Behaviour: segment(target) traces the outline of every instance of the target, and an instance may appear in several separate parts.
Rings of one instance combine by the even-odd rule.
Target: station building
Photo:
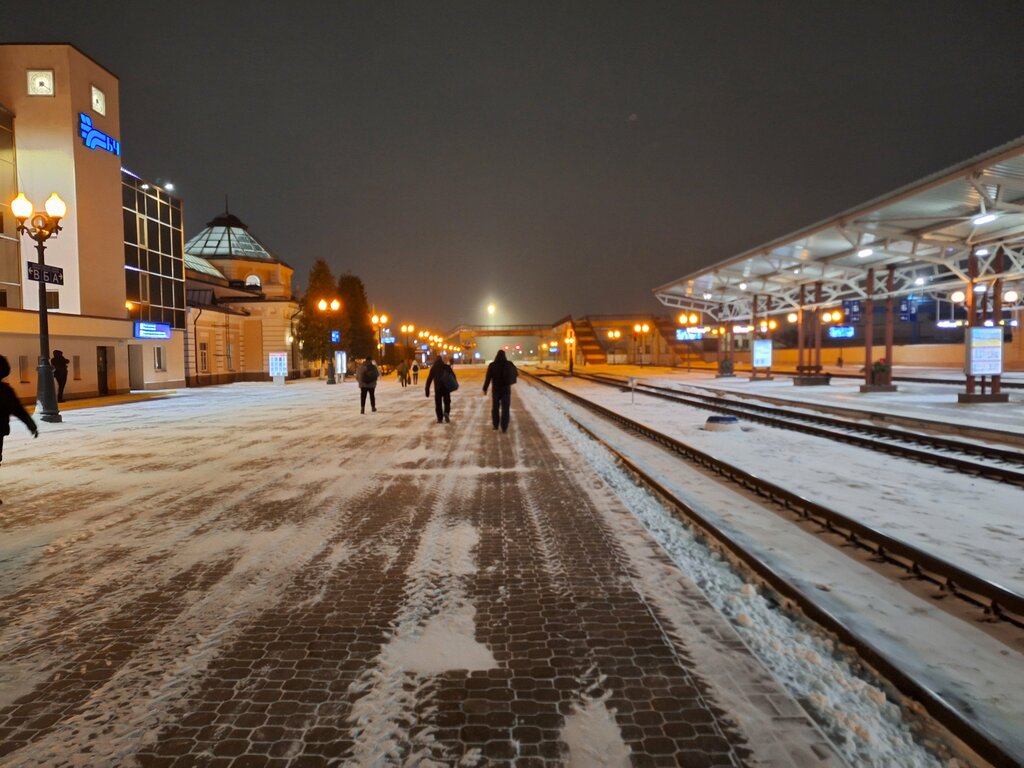
[[[126,391],[269,379],[268,353],[291,352],[293,376],[310,373],[300,359],[292,330],[298,306],[292,295],[292,269],[268,250],[230,213],[214,220],[185,246],[185,205],[169,189],[125,170],[121,162],[119,81],[117,77],[70,44],[4,44],[0,46],[0,352],[11,361],[12,373],[8,380],[23,401],[35,399],[39,340],[38,283],[29,280],[27,263],[36,260],[35,242],[19,234],[9,204],[20,190],[38,207],[55,191],[69,206],[60,233],[46,242],[46,263],[63,270],[63,285],[46,285],[51,350],[60,349],[71,362],[66,396],[70,399],[122,393]]]

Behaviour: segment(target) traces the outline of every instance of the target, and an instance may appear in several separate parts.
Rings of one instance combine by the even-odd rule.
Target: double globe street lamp
[[[42,421],[54,423],[61,422],[62,418],[58,408],[53,370],[50,361],[50,354],[46,287],[45,242],[52,237],[56,237],[61,230],[60,221],[66,216],[67,206],[54,191],[44,204],[45,214],[36,212],[32,203],[22,192],[9,204],[17,222],[17,232],[28,236],[35,241],[38,258],[40,353],[37,371],[37,402],[36,413]]]
[[[333,335],[335,331],[331,331],[331,337],[330,348],[331,354],[328,361],[326,385],[336,385],[336,372],[334,360],[334,344],[336,343]],[[317,309],[321,312],[328,312],[335,313],[339,311],[341,307],[341,302],[337,299],[328,300],[321,298],[317,304]]]

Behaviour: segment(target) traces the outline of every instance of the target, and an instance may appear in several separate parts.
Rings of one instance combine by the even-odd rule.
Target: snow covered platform
[[[706,575],[681,572],[633,512],[629,494],[598,476],[567,437],[544,422],[545,399],[527,385],[517,386],[509,434],[492,431],[480,372],[463,370],[450,424],[437,424],[420,388],[401,389],[390,377],[377,387],[378,413],[359,415],[356,387],[307,381],[282,387],[252,383],[182,392],[163,400],[75,411],[31,441],[17,423],[5,446],[0,513],[0,764],[11,766],[108,765],[130,766],[533,765],[839,766],[844,762],[797,702],[757,659],[736,629],[696,585]],[[848,712],[850,733],[864,730]]]

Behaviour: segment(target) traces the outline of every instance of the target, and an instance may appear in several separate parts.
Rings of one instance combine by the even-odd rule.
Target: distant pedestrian
[[[55,380],[58,386],[57,398],[59,402],[64,402],[64,392],[67,381],[69,361],[63,354],[61,350],[54,350],[53,356],[51,362]]]
[[[367,396],[369,397],[372,412],[376,412],[375,401],[375,389],[380,373],[371,356],[365,359],[359,366],[356,371],[356,380],[360,390],[360,412],[365,414],[365,407]]]
[[[841,353],[840,353],[837,358],[837,366],[841,369],[844,365],[844,361]]]
[[[397,372],[400,384],[403,388],[407,386],[408,382],[408,365],[406,361],[401,361],[397,368]]]
[[[21,420],[29,430],[34,438],[38,437],[38,431],[35,423],[17,397],[12,387],[3,380],[9,375],[11,370],[10,365],[6,357],[0,355],[0,464],[3,459],[3,445],[5,436],[10,434],[10,416],[15,416]]]
[[[511,386],[517,382],[518,370],[514,364],[506,358],[504,350],[498,350],[493,362],[489,364],[486,373],[483,389],[485,396],[490,386],[492,397],[492,407],[491,411],[493,430],[501,428],[502,433],[507,432],[510,418]]]
[[[413,360],[411,367],[412,382],[414,385],[418,385],[418,378],[420,367],[418,361]]]
[[[451,394],[459,387],[458,382],[452,367],[446,362],[442,356],[438,356],[429,371],[425,386],[426,395],[429,399],[432,382],[434,387],[435,410],[438,423],[445,422],[450,422]]]

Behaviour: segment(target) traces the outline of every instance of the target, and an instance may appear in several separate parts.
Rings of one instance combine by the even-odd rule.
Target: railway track
[[[945,379],[923,376],[901,375],[892,375],[893,382],[898,382],[945,385],[963,387],[965,379]],[[833,370],[829,374],[834,378],[847,379],[863,381],[864,377],[863,373],[853,373],[837,372]],[[1024,382],[1003,379],[1001,383],[1002,389],[1024,389]],[[773,369],[769,372],[775,376],[794,377],[800,375],[794,370],[783,370]],[[717,372],[717,367],[691,366],[693,371]],[[753,373],[751,368],[736,368],[735,373]]]
[[[635,388],[644,394],[770,426],[842,442],[875,451],[1024,487],[1024,453],[1010,449],[849,420],[776,405],[768,405],[740,402],[716,394],[703,394],[637,382]],[[626,379],[606,374],[576,374],[575,378],[624,389],[630,387]]]
[[[546,378],[523,372],[529,379],[572,402],[654,442],[690,461],[808,521],[816,523],[823,535],[840,535],[848,545],[868,552],[875,562],[887,564],[903,572],[907,577],[925,581],[979,609],[990,620],[1001,620],[1024,630],[1024,596],[998,584],[968,572],[954,564],[784,488],[551,383]],[[701,513],[683,501],[643,469],[582,424],[575,422],[583,431],[605,446],[628,470],[669,504],[689,523],[703,530],[706,535],[771,586],[779,595],[799,606],[805,615],[840,638],[903,693],[923,705],[934,718],[994,766],[1021,766],[1020,757],[1010,754],[999,741],[942,695],[911,677],[871,643],[825,609],[788,578]]]

